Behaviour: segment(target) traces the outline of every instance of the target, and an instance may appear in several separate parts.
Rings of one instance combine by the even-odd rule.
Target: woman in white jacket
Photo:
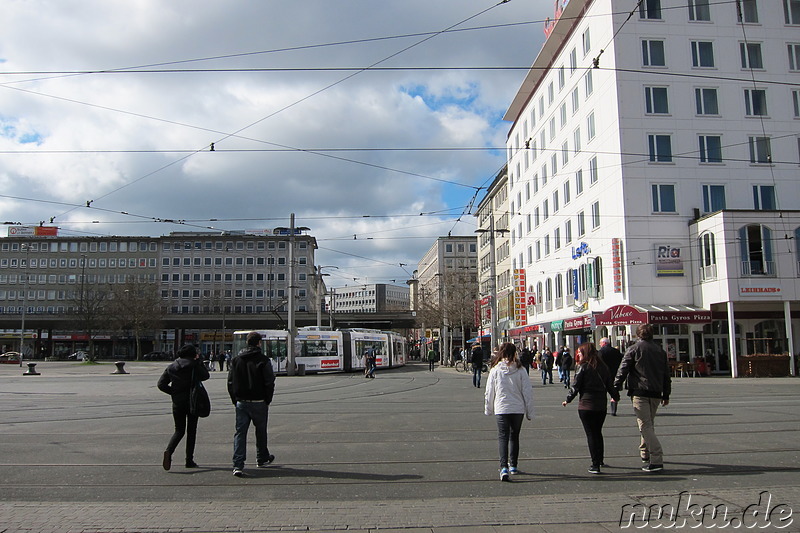
[[[519,454],[519,436],[524,416],[530,421],[533,416],[533,398],[530,377],[523,369],[516,352],[516,347],[510,343],[503,343],[493,357],[485,391],[485,415],[495,415],[498,428],[498,438],[500,461],[500,481],[510,481],[509,474],[516,474]]]

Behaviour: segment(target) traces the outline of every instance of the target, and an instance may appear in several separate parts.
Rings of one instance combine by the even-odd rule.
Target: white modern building
[[[792,354],[799,349],[792,333],[800,330],[800,252],[798,248],[800,212],[800,0],[744,0],[720,3],[707,0],[644,0],[640,3],[618,0],[558,0],[556,15],[546,26],[547,39],[504,117],[513,123],[507,142],[512,271],[524,281],[526,313],[510,332],[519,342],[567,346],[608,335],[619,345],[631,339],[639,322],[658,324],[657,339],[677,361],[691,362],[705,355],[712,370],[737,375],[736,356]]]
[[[410,310],[409,287],[389,284],[362,284],[331,289],[329,296],[331,313],[371,313],[395,311],[405,311]]]

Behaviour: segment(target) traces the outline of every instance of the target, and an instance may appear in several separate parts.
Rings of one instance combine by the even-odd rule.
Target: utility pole
[[[289,266],[288,305],[288,329],[287,352],[287,376],[294,376],[296,372],[294,346],[294,340],[296,335],[295,326],[295,311],[294,307],[295,303],[294,280],[294,246],[295,240],[294,236],[295,230],[295,214],[291,212],[290,217],[289,246],[288,259]]]
[[[27,300],[29,276],[28,256],[30,248],[28,244],[22,243],[20,250],[25,250],[25,267],[24,271],[25,278],[23,300],[23,304],[21,318],[20,343],[19,354],[19,366],[22,367],[24,355],[24,350],[23,352],[24,344],[25,320],[26,316]]]

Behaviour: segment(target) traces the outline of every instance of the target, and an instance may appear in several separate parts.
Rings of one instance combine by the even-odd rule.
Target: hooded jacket
[[[500,414],[524,414],[529,421],[534,415],[534,410],[532,388],[528,373],[524,372],[522,367],[514,364],[509,364],[503,360],[490,369],[485,391],[485,415]]]
[[[233,404],[241,400],[254,401],[263,400],[269,405],[274,395],[275,377],[270,360],[264,355],[259,347],[247,346],[238,353],[232,360],[227,382],[228,391]]]
[[[171,363],[162,374],[158,381],[157,386],[159,390],[171,395],[174,401],[189,401],[189,394],[192,384],[193,373],[195,382],[204,381],[209,379],[209,373],[201,361],[191,358],[187,358],[179,357]]]

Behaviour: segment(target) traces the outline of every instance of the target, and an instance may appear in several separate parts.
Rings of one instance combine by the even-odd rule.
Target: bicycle
[[[457,372],[466,372],[471,371],[471,365],[464,359],[460,359],[462,360],[457,361],[455,365],[455,368]]]

